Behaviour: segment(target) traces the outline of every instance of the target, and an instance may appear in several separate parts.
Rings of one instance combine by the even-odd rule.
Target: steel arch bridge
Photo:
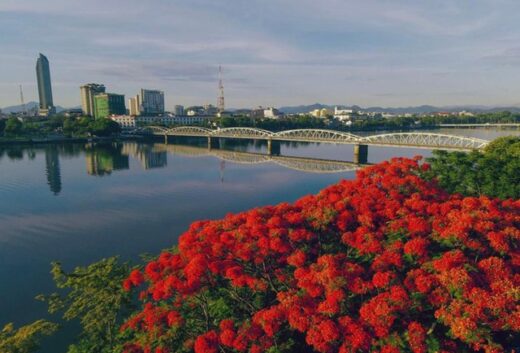
[[[282,131],[276,133],[262,129],[246,127],[233,127],[214,130],[193,126],[186,126],[170,128],[155,126],[148,126],[139,130],[140,132],[168,136],[186,136],[216,138],[253,139],[275,141],[290,141],[318,143],[350,144],[388,146],[417,147],[415,148],[470,150],[483,149],[490,141],[475,138],[445,134],[414,132],[402,132],[382,134],[367,136],[362,136],[340,131],[320,129],[302,129]]]

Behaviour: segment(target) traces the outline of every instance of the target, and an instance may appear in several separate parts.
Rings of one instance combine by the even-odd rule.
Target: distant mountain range
[[[7,114],[14,113],[18,113],[23,111],[23,109],[22,105],[13,105],[15,106],[11,106],[0,108],[3,113]],[[26,106],[26,110],[28,111],[36,109],[37,110],[39,106],[38,102],[30,101],[32,102],[28,102],[24,105]],[[56,110],[58,113],[64,111],[64,110],[80,108],[81,107],[65,108],[60,106],[56,106]]]
[[[330,105],[318,103],[314,103],[316,104],[293,106],[284,106],[279,108],[279,110],[287,114],[292,114],[307,113],[313,110],[326,108],[333,111],[335,106],[338,106],[350,109],[380,113],[384,112],[394,114],[424,114],[438,112],[448,112],[469,111],[478,113],[504,111],[510,111],[516,113],[520,113],[520,106],[510,106],[496,107],[477,105],[445,106],[439,107],[427,105],[408,107],[387,108],[383,107],[369,107],[365,108],[355,105],[351,106],[343,105]],[[0,109],[5,114],[22,112],[23,109],[21,105],[15,105],[2,108]],[[38,103],[33,101],[26,103],[26,110],[31,110],[38,109]],[[57,113],[70,109],[76,109],[81,108],[80,106],[68,108],[57,106],[56,109]],[[231,112],[237,109],[230,109]]]
[[[306,113],[316,109],[324,109],[334,110],[334,106],[340,106],[349,109],[374,112],[379,113],[384,112],[394,114],[424,114],[438,112],[451,112],[458,111],[485,112],[508,111],[519,113],[520,111],[520,106],[500,107],[493,107],[477,105],[447,106],[439,107],[428,105],[409,107],[386,108],[382,107],[370,107],[364,108],[354,105],[355,106],[337,105],[329,105],[318,103],[309,105],[291,106],[280,107],[279,110],[287,114],[293,114]]]

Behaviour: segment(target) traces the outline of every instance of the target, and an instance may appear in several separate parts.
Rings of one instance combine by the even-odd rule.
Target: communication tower
[[[21,102],[22,110],[23,115],[25,116],[27,115],[26,106],[24,100],[22,85],[19,85],[20,93],[20,98]]]
[[[217,105],[217,108],[219,112],[223,112],[225,109],[224,92],[224,88],[222,78],[222,69],[220,65],[219,67],[219,93]]]

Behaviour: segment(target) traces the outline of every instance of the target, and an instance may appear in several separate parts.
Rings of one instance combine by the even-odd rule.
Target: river
[[[77,144],[0,147],[0,328],[8,322],[22,325],[47,316],[45,305],[33,299],[38,293],[50,293],[54,288],[49,272],[51,261],[61,261],[68,270],[79,265],[85,265],[117,253],[124,259],[137,260],[141,253],[156,253],[175,244],[180,234],[195,220],[219,218],[230,212],[236,212],[263,205],[293,201],[306,194],[313,193],[344,178],[352,178],[356,175],[348,163],[322,164],[301,158],[278,160],[269,160],[253,154],[265,151],[265,145],[249,143],[227,143],[225,149],[245,152],[240,154],[209,152],[202,146],[180,146],[126,142],[119,144]],[[281,147],[281,155],[351,161],[354,147],[348,145],[286,144]],[[368,163],[374,163],[397,156],[431,155],[431,151],[420,149],[369,146]],[[441,129],[434,132],[491,139],[504,135],[520,135],[520,130],[474,129]],[[62,334],[46,341],[44,352],[65,352],[66,334]]]

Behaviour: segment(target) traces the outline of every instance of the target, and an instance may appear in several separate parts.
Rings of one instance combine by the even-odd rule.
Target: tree
[[[93,135],[98,136],[108,136],[117,133],[121,131],[120,125],[110,119],[103,118],[101,119],[95,119],[89,123],[89,130]]]
[[[22,130],[23,125],[21,121],[14,117],[8,119],[5,125],[4,132],[7,134],[11,134],[15,135],[19,134]]]
[[[444,189],[451,193],[460,193],[466,196],[477,196],[484,195],[502,198],[520,198],[520,137],[502,137],[493,141],[482,151],[473,151],[469,153],[459,152],[434,151],[433,157],[428,159],[432,168],[425,174],[428,179],[436,178]]]
[[[85,267],[78,267],[69,273],[65,272],[60,263],[53,263],[51,272],[54,280],[61,293],[54,293],[49,296],[40,295],[36,298],[48,302],[50,313],[62,312],[65,320],[79,320],[83,330],[78,342],[69,347],[69,353],[111,353],[118,344],[120,320],[123,315],[130,307],[130,295],[122,289],[121,283],[128,274],[130,269],[127,263],[119,263],[117,257],[111,257]]]
[[[520,203],[507,200],[502,201],[483,196],[479,198],[448,194],[434,181],[427,181],[420,176],[429,166],[416,160],[398,158],[360,170],[355,180],[346,180],[290,204],[286,203],[254,209],[217,220],[195,222],[179,239],[178,251],[165,251],[140,270],[134,270],[122,285],[128,290],[137,289],[142,306],[122,327],[128,340],[124,347],[126,353],[162,353],[185,352],[205,353],[266,352],[274,353],[313,352],[327,353],[368,352],[390,353],[463,352],[516,352],[520,347],[520,280],[518,276],[518,223]]]
[[[6,119],[4,119],[0,118],[0,133],[3,133],[5,128],[6,123]]]
[[[39,320],[31,324],[16,329],[12,323],[7,324],[0,332],[0,352],[13,353],[28,353],[35,352],[39,347],[39,342],[42,337],[53,334],[57,328],[56,324],[43,320]]]

